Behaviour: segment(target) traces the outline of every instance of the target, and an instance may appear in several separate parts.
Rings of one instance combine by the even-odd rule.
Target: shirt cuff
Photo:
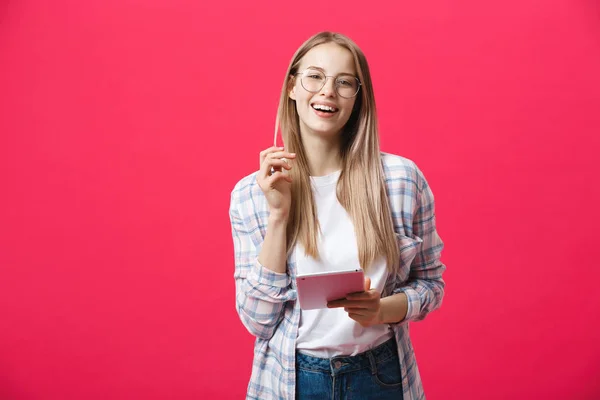
[[[284,288],[289,286],[291,282],[290,276],[286,273],[278,273],[271,270],[265,267],[256,259],[254,265],[247,278],[248,279],[262,285],[275,286],[273,287]]]
[[[404,321],[410,321],[420,314],[421,306],[421,300],[417,291],[411,287],[405,287],[395,293],[402,292],[407,296],[408,303],[407,312]]]

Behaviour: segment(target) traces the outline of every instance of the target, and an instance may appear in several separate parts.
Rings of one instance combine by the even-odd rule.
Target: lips
[[[316,112],[328,114],[333,114],[339,111],[339,109],[334,105],[330,103],[320,102],[316,102],[311,104],[311,106]]]

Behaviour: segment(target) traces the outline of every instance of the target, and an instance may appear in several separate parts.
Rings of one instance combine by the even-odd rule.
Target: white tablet
[[[296,282],[298,299],[301,309],[306,310],[326,308],[329,301],[345,298],[348,294],[364,291],[364,271],[358,267],[358,269],[322,272],[299,275],[296,276]]]

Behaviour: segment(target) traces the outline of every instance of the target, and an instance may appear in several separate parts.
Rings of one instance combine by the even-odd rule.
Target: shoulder
[[[250,210],[259,211],[255,209],[261,206],[264,195],[256,179],[258,171],[256,171],[240,179],[234,186],[231,192],[231,208],[236,208],[239,210]]]
[[[389,185],[394,185],[399,183],[405,185],[414,185],[420,192],[427,183],[421,170],[413,160],[402,156],[389,153],[381,152],[381,156],[386,182]]]
[[[258,170],[248,175],[246,175],[235,184],[231,192],[231,198],[232,202],[234,201],[241,202],[245,199],[251,196],[256,189],[260,189],[256,180],[256,175],[258,174]]]
[[[231,192],[232,198],[238,198],[247,194],[253,190],[258,184],[256,178],[257,172],[254,172],[245,176],[238,181],[234,186]]]

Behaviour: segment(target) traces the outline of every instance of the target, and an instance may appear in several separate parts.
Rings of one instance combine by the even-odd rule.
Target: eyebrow
[[[305,68],[308,69],[317,69],[325,73],[325,70],[323,68],[316,66],[309,66]],[[356,75],[351,73],[345,72],[343,72],[336,75],[343,75],[356,76]]]

